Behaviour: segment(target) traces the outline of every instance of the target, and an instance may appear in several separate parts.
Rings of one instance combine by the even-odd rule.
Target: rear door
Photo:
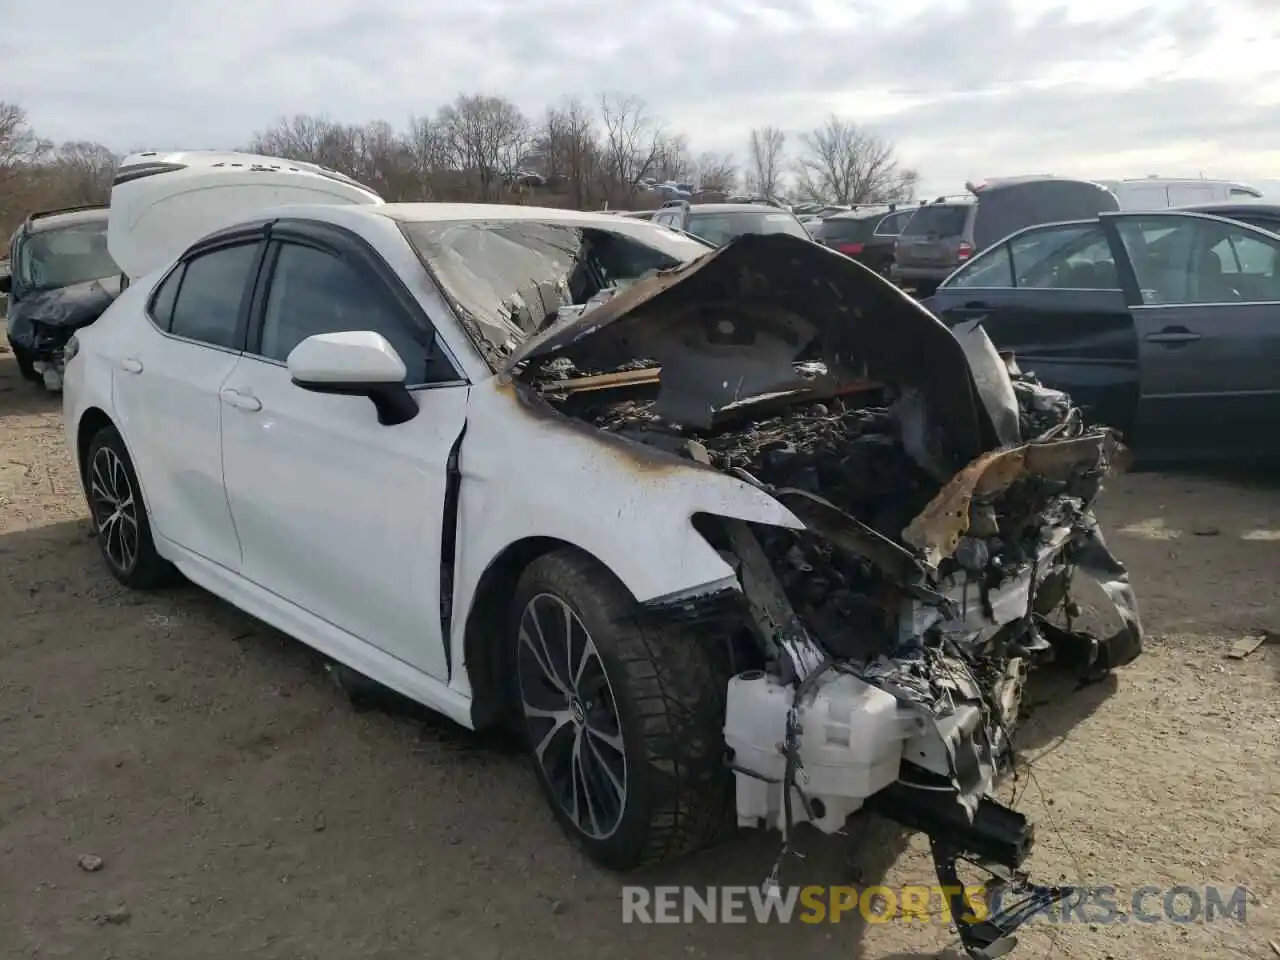
[[[896,245],[896,257],[898,265],[915,268],[944,268],[958,264],[959,250],[972,206],[968,203],[935,203],[920,208],[908,221]]]
[[[1103,220],[1126,252],[1125,285],[1137,329],[1141,379],[1137,429],[1137,443],[1156,450],[1188,456],[1239,456],[1280,449],[1280,237],[1234,221],[1173,211],[1114,215]]]
[[[147,499],[152,526],[160,536],[233,572],[241,569],[241,546],[228,505],[224,483],[221,438],[223,407],[220,393],[238,363],[244,343],[250,294],[260,266],[264,246],[262,227],[204,242],[185,255],[153,293],[146,307],[148,323],[119,326],[120,335],[112,341],[116,368],[113,379],[113,404]]]
[[[945,281],[928,305],[949,327],[979,320],[999,350],[1013,351],[1021,368],[1036,374],[1046,385],[1068,391],[1090,419],[1129,431],[1137,393],[1137,345],[1116,266],[1114,245],[1097,221],[1032,228],[1021,232],[987,250]]]

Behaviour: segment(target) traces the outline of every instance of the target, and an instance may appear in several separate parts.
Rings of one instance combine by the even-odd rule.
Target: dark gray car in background
[[[1091,219],[1025,228],[988,249],[952,276],[923,304],[957,331],[979,323],[999,349],[1013,352],[1020,368],[1035,373],[1046,386],[1068,392],[1089,420],[1110,423],[1123,431],[1141,459],[1234,459],[1280,455],[1280,232],[1280,207],[1242,204],[1101,214]]]
[[[970,195],[949,198],[943,197],[923,205],[906,224],[895,246],[891,279],[923,296],[929,296],[949,275],[973,257],[1015,231],[1035,225],[1081,219],[1120,209],[1115,194],[1091,181],[1039,176],[1005,179],[970,188]]]

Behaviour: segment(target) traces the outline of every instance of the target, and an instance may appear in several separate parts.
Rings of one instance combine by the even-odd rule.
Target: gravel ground
[[[943,923],[772,924],[622,926],[619,879],[593,868],[562,839],[522,759],[503,736],[476,736],[430,716],[351,709],[312,652],[191,586],[146,597],[125,592],[106,575],[90,538],[83,501],[62,443],[58,401],[19,380],[11,358],[0,357],[0,957],[185,958],[470,958],[835,957],[950,957],[951,936]],[[1280,814],[1278,807],[1280,643],[1266,643],[1242,661],[1225,656],[1233,641],[1268,628],[1280,630],[1274,572],[1280,555],[1280,499],[1275,478],[1131,474],[1111,482],[1101,513],[1113,547],[1134,573],[1150,638],[1146,655],[1105,682],[1073,692],[1066,678],[1045,677],[1032,694],[1037,710],[1019,736],[1033,773],[1019,781],[1020,807],[1040,825],[1030,868],[1044,880],[1115,885],[1123,903],[1143,885],[1248,887],[1245,921],[1033,925],[1014,956],[1075,958],[1264,957],[1280,952]],[[925,845],[884,821],[858,816],[844,838],[804,837],[805,859],[788,862],[783,883],[934,883]],[[777,852],[774,837],[745,835],[685,863],[634,878],[644,884],[759,884]],[[101,858],[101,868],[85,870],[80,857]]]

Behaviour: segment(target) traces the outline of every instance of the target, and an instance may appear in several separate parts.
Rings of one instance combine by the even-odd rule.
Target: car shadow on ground
[[[43,385],[26,379],[20,374],[15,359],[6,344],[0,344],[0,418],[20,415],[59,412],[61,408],[60,394],[46,390]]]

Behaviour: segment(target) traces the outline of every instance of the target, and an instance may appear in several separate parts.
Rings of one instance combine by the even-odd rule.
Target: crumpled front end
[[[109,277],[29,294],[10,306],[7,321],[8,339],[15,349],[22,352],[50,390],[60,390],[65,348],[74,331],[94,323],[121,292],[120,277]]]
[[[739,823],[775,827],[788,839],[801,821],[833,833],[866,804],[930,836],[941,883],[956,886],[956,860],[965,857],[1014,871],[1030,851],[1034,832],[1025,818],[990,797],[996,775],[1009,760],[1028,670],[1040,662],[1067,659],[1091,676],[1131,661],[1141,651],[1141,623],[1125,570],[1108,551],[1091,509],[1105,476],[1125,458],[1110,429],[1086,424],[1067,396],[1044,387],[996,352],[979,327],[951,334],[914,302],[864,268],[815,245],[778,237],[745,237],[685,268],[639,282],[524,349],[518,374],[567,414],[624,439],[674,452],[771,494],[805,525],[798,531],[710,515],[693,517],[694,525],[738,573],[739,589],[718,601],[680,602],[648,614],[704,619],[717,635],[731,634],[738,671],[729,684],[724,732],[736,778]],[[1124,624],[1111,638],[1077,631],[1071,585],[1080,574],[1100,582]],[[973,956],[992,950],[1026,917],[1021,912],[958,925]],[[1068,895],[1066,888],[1027,887],[1028,903],[1044,904]]]

